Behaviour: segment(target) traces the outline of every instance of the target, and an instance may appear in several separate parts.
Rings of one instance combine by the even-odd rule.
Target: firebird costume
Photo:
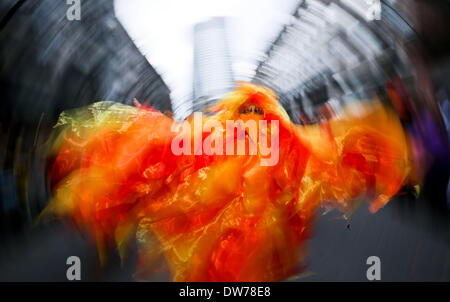
[[[123,258],[132,240],[136,240],[138,248],[137,270],[140,276],[152,271],[159,256],[165,257],[174,281],[274,281],[286,279],[302,269],[301,264],[306,255],[304,246],[319,208],[337,208],[348,217],[364,199],[370,201],[370,211],[375,212],[389,201],[403,185],[410,169],[405,135],[396,116],[378,103],[361,107],[357,116],[346,110],[340,119],[331,119],[318,125],[302,126],[293,124],[271,90],[243,82],[237,89],[209,109],[212,114],[203,118],[203,124],[212,119],[222,124],[225,130],[225,120],[267,120],[267,127],[259,127],[258,132],[268,135],[275,128],[269,128],[273,121],[278,121],[279,159],[274,166],[261,165],[262,153],[238,155],[174,154],[170,145],[177,135],[195,136],[193,132],[170,131],[182,124],[146,105],[134,107],[110,102],[96,103],[86,108],[62,113],[56,127],[57,133],[52,141],[50,181],[54,194],[45,212],[58,216],[69,215],[80,229],[92,235],[98,247],[101,263],[106,261],[106,249],[114,242]],[[223,136],[224,151],[228,141],[241,139],[231,132]],[[244,140],[248,143],[260,143],[246,131]],[[217,129],[212,129],[210,135],[220,134]],[[202,142],[209,136],[202,132]],[[186,121],[192,125],[192,117]]]

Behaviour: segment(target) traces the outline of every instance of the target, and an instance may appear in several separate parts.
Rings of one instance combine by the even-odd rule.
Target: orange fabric
[[[226,120],[253,119],[279,120],[279,160],[275,166],[261,166],[259,148],[256,155],[173,155],[170,142],[181,132],[171,132],[171,127],[182,124],[148,107],[136,107],[107,103],[96,103],[90,107],[63,114],[60,119],[50,155],[53,160],[50,181],[54,188],[54,196],[45,212],[57,215],[69,215],[81,229],[91,233],[97,244],[101,261],[106,262],[106,247],[113,240],[124,257],[130,240],[137,240],[139,248],[138,273],[143,276],[154,269],[153,265],[159,256],[164,256],[175,281],[275,281],[285,279],[299,271],[305,255],[304,243],[308,239],[317,211],[321,206],[338,208],[349,216],[363,198],[370,201],[370,210],[374,212],[387,203],[405,182],[409,169],[405,135],[396,117],[379,104],[366,108],[362,118],[349,114],[342,120],[333,119],[321,126],[299,126],[292,124],[273,92],[265,88],[242,82],[237,89],[210,109],[213,115],[203,119],[203,124],[212,119],[224,125]],[[242,107],[250,102],[263,109],[264,115],[242,115]],[[223,137],[223,149],[229,140],[235,138]],[[256,139],[246,135],[247,143]],[[259,127],[257,131],[270,131]],[[194,139],[192,132],[186,134]],[[187,121],[192,125],[193,119]]]

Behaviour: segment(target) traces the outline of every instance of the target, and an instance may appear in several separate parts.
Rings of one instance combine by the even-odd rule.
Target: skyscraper
[[[232,89],[234,85],[231,62],[231,58],[226,33],[226,26],[225,19],[221,17],[217,17],[204,22],[196,24],[194,28],[194,102],[193,107],[194,111],[198,111],[212,103],[219,98]]]

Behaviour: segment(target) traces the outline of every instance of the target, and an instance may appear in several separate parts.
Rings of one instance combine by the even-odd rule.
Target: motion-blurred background
[[[272,87],[294,122],[300,124],[314,124],[338,115],[344,106],[376,98],[395,109],[410,137],[414,158],[424,184],[419,188],[407,187],[383,209],[373,216],[363,207],[348,221],[339,218],[336,213],[327,213],[317,224],[315,237],[311,240],[308,273],[293,279],[297,281],[366,281],[367,256],[380,256],[382,281],[450,281],[450,189],[449,185],[450,69],[450,2],[445,0],[249,0],[245,1],[169,0],[80,0],[80,20],[68,20],[66,11],[78,1],[52,0],[1,0],[0,8],[0,281],[66,281],[66,258],[73,255],[82,258],[82,280],[115,281],[132,281],[135,265],[132,256],[121,267],[118,255],[112,253],[112,261],[106,269],[99,267],[95,248],[75,230],[69,221],[53,221],[35,225],[35,220],[47,203],[50,191],[47,184],[44,145],[61,111],[104,100],[131,104],[134,97],[162,111],[171,110],[177,119],[183,119],[220,98],[241,80],[250,81]],[[154,280],[169,280],[169,274],[164,270]]]

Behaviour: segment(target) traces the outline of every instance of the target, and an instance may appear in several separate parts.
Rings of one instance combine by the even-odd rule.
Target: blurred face
[[[244,103],[240,110],[240,113],[239,117],[242,121],[246,122],[248,120],[254,120],[257,122],[260,120],[264,119],[264,112],[262,108],[252,102]]]
[[[260,122],[262,120],[264,120],[265,116],[263,109],[261,107],[250,101],[243,104],[239,110],[239,118],[244,124],[250,121],[254,121],[254,126],[256,127],[255,132],[249,131],[245,127],[245,132],[248,137],[255,142],[259,142],[258,136],[260,135],[260,132],[263,132],[265,136],[267,133],[267,125],[262,126]]]

